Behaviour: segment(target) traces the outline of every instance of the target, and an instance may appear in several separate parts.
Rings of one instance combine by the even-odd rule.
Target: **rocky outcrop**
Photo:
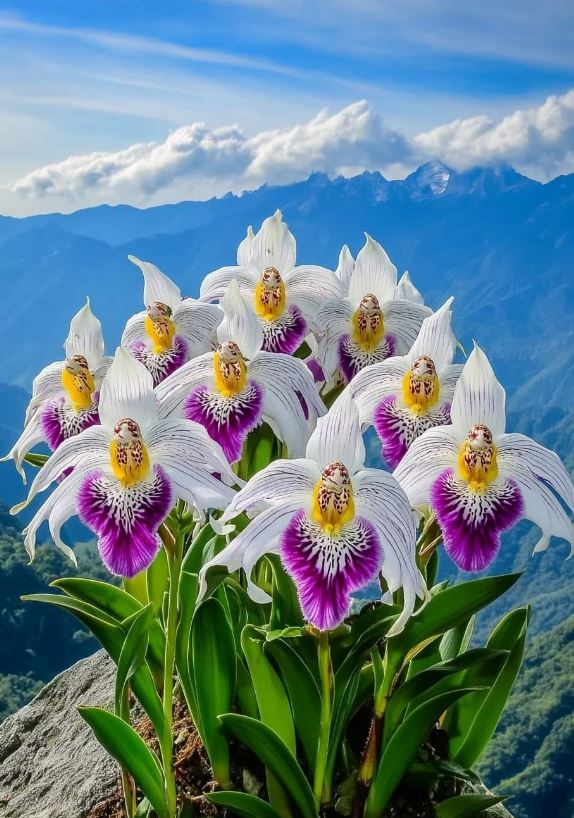
[[[0,727],[0,818],[88,818],[94,806],[116,792],[119,778],[117,765],[104,751],[77,712],[78,705],[112,707],[115,668],[103,650],[92,656],[79,662],[58,676],[41,691],[32,702],[10,717]],[[513,818],[500,804],[484,814],[484,818]]]
[[[118,782],[118,767],[114,760],[107,755],[76,710],[80,705],[110,706],[113,701],[114,666],[102,650],[79,662],[58,676],[41,691],[32,702],[10,717],[0,727],[0,818],[87,818],[93,806],[111,792]]]

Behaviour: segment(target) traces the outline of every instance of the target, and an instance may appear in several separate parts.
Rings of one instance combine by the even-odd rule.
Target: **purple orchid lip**
[[[145,341],[136,341],[130,345],[130,351],[134,358],[144,364],[153,377],[154,386],[156,386],[185,363],[188,359],[189,353],[188,345],[186,341],[183,337],[176,335],[173,339],[171,348],[160,353],[154,353],[151,348],[149,343]]]
[[[229,462],[233,463],[240,459],[247,434],[260,423],[262,414],[263,388],[254,381],[249,381],[239,394],[227,397],[216,392],[211,392],[205,385],[201,385],[192,390],[184,405],[184,416],[204,426],[211,438],[220,444]]]
[[[431,492],[431,503],[443,533],[445,550],[458,567],[465,571],[478,571],[484,569],[495,559],[501,544],[501,533],[510,529],[523,514],[523,501],[517,484],[510,479],[500,484],[493,483],[480,493],[473,492],[464,481],[457,479],[452,468],[441,473],[432,485]]]
[[[391,334],[385,334],[377,349],[372,352],[365,352],[355,343],[349,335],[344,335],[339,339],[338,354],[339,366],[347,383],[351,381],[356,374],[367,366],[380,362],[394,355],[397,344],[395,336]]]
[[[66,405],[66,399],[63,397],[48,401],[42,408],[39,420],[42,431],[49,446],[54,452],[63,441],[78,434],[91,426],[99,424],[98,403],[100,394],[96,392],[93,396],[93,405],[87,409],[76,412],[72,407]]]
[[[349,613],[351,593],[362,588],[376,577],[381,563],[381,546],[374,527],[365,518],[357,517],[345,525],[338,536],[329,536],[301,510],[294,515],[284,532],[281,541],[281,557],[285,568],[295,582],[303,614],[310,623],[321,630],[333,629],[339,625]]]
[[[172,506],[172,487],[166,472],[159,466],[155,466],[151,479],[124,488],[114,479],[107,478],[99,469],[87,474],[78,492],[77,501],[80,520],[98,536],[98,546],[103,563],[110,572],[120,576],[131,577],[148,567],[153,561],[161,545],[157,532],[159,526],[167,516]]]
[[[271,321],[263,321],[261,326],[263,331],[263,350],[269,352],[279,352],[290,355],[300,346],[308,331],[307,324],[300,309],[296,305],[292,305],[279,317]]]
[[[391,395],[384,398],[376,407],[373,419],[373,425],[382,445],[382,456],[391,469],[395,469],[398,465],[415,439],[429,429],[450,423],[450,404],[446,403],[438,405],[427,412],[417,415],[413,414],[408,407],[400,406],[395,396]]]

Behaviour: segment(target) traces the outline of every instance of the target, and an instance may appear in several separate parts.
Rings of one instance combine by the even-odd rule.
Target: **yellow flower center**
[[[175,326],[172,320],[172,311],[169,306],[160,302],[156,302],[147,307],[147,315],[145,319],[145,328],[146,332],[153,344],[153,353],[159,354],[171,348],[174,335],[175,335]]]
[[[350,475],[345,465],[339,462],[334,462],[323,469],[320,479],[315,486],[313,494],[312,517],[321,527],[327,535],[338,535],[344,524],[352,520],[355,515],[355,509]]]
[[[239,347],[235,342],[227,341],[222,344],[214,354],[214,375],[216,388],[223,396],[228,397],[236,395],[242,391],[246,384],[247,370],[245,362]]]
[[[92,405],[92,395],[95,390],[95,385],[93,376],[89,369],[87,361],[85,357],[81,355],[77,355],[71,358],[67,358],[61,376],[61,382],[76,412],[87,409]]]
[[[254,308],[257,315],[268,322],[276,319],[284,313],[286,302],[286,290],[279,271],[273,267],[268,267],[264,271],[260,280],[255,289],[254,300]]]
[[[418,415],[426,413],[438,400],[439,392],[439,384],[434,363],[428,356],[420,356],[412,363],[403,380],[403,400],[413,414]]]
[[[110,455],[111,465],[114,475],[121,484],[127,487],[145,479],[150,469],[149,455],[143,442],[139,425],[134,421],[125,417],[116,424],[110,446]]]
[[[458,470],[460,478],[468,483],[470,489],[476,493],[481,493],[496,479],[498,472],[496,452],[491,431],[484,424],[475,424],[469,431],[466,441],[461,445],[458,458]]]
[[[352,321],[353,325],[353,340],[364,352],[372,352],[376,350],[384,334],[384,325],[383,314],[380,308],[379,302],[376,296],[372,294],[367,294],[361,301],[358,308],[354,313]]]

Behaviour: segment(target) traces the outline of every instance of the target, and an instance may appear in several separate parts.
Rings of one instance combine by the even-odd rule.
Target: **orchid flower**
[[[66,359],[46,366],[34,379],[31,400],[27,408],[24,430],[8,454],[2,460],[13,458],[17,469],[25,483],[27,478],[21,464],[33,447],[42,442],[46,442],[52,450],[56,450],[63,441],[98,423],[98,392],[102,379],[112,360],[104,355],[104,343],[100,322],[91,311],[88,299],[84,307],[72,318],[68,336],[64,344]]]
[[[43,521],[48,520],[51,535],[58,546],[73,560],[73,551],[61,541],[60,532],[62,525],[75,513],[97,535],[100,554],[104,565],[114,574],[129,577],[150,566],[161,545],[157,530],[179,498],[201,513],[210,508],[224,508],[235,493],[230,485],[237,482],[220,447],[210,439],[203,428],[189,420],[161,418],[151,374],[123,348],[118,348],[113,362],[102,384],[99,407],[101,423],[64,442],[40,470],[31,487],[28,499],[11,511],[15,514],[68,469],[73,470],[56,488],[36,513],[25,532],[25,546],[32,559],[34,554],[37,529]]]
[[[281,212],[277,210],[274,215],[264,220],[260,230],[255,236],[251,230],[238,248],[238,266],[223,267],[207,275],[201,286],[200,295],[203,300],[209,301],[222,298],[231,280],[236,279],[246,300],[252,307],[259,319],[263,333],[263,351],[293,353],[311,330],[317,310],[324,301],[339,297],[341,288],[339,281],[332,271],[316,265],[295,266],[296,250],[295,239],[283,221]]]
[[[469,571],[481,570],[493,561],[500,547],[500,535],[524,516],[541,528],[542,536],[534,551],[540,551],[547,547],[551,536],[563,537],[572,545],[574,541],[574,528],[559,498],[574,511],[574,486],[558,456],[523,434],[505,434],[505,391],[495,376],[487,357],[476,345],[466,363],[456,386],[451,407],[451,424],[426,431],[414,441],[394,473],[413,505],[430,503],[442,530],[446,552],[461,569]]]
[[[319,361],[325,375],[328,389],[335,385],[339,371],[348,383],[363,368],[395,355],[404,355],[413,343],[424,319],[431,312],[428,308],[414,302],[396,298],[397,280],[397,270],[381,246],[366,233],[366,242],[357,257],[354,270],[350,278],[346,297],[331,300],[319,310],[316,321],[319,344]]]
[[[414,303],[422,305],[424,304],[424,300],[423,296],[413,283],[411,279],[408,271],[405,271],[399,280],[396,288],[394,298],[402,300],[410,301]]]
[[[361,423],[373,425],[382,444],[382,455],[391,468],[396,467],[413,441],[425,431],[439,425],[450,424],[450,407],[456,383],[463,365],[452,365],[456,345],[456,340],[451,328],[451,306],[453,298],[449,298],[437,312],[425,318],[415,342],[406,356],[392,357],[361,370],[347,387],[358,406]]]
[[[143,297],[145,310],[130,318],[126,325],[121,341],[122,346],[128,348],[133,356],[144,364],[152,374],[155,386],[188,360],[209,350],[214,333],[222,317],[221,311],[214,305],[204,303],[191,298],[182,298],[179,287],[150,262],[141,261],[130,254],[129,260],[140,268],[144,277],[144,288]]]
[[[284,567],[296,585],[303,614],[310,623],[322,630],[336,628],[349,612],[351,593],[364,586],[382,572],[391,593],[402,587],[404,591],[404,611],[392,628],[392,633],[400,632],[414,608],[416,596],[424,597],[426,588],[415,561],[415,529],[412,512],[405,494],[391,475],[382,471],[364,468],[365,450],[361,435],[358,412],[352,401],[342,396],[325,417],[319,419],[307,445],[305,458],[275,461],[255,475],[234,498],[220,520],[225,524],[243,511],[255,517],[241,533],[203,567],[200,576],[200,594],[205,592],[207,571],[214,565],[226,566],[229,571],[245,569],[250,596],[256,601],[269,602],[269,596],[252,581],[251,572],[257,561],[266,553],[280,553]]]
[[[234,279],[228,286],[222,305],[225,316],[217,331],[219,345],[216,351],[207,353],[187,363],[156,388],[164,416],[179,413],[203,425],[211,437],[219,443],[231,463],[239,460],[247,434],[264,420],[269,424],[278,438],[286,443],[290,456],[300,456],[317,418],[326,410],[317,392],[311,373],[302,361],[284,354],[261,351],[263,334],[260,323],[241,295],[238,283]]]

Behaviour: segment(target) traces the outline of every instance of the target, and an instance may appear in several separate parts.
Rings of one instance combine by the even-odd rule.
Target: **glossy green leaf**
[[[142,606],[148,604],[147,579],[147,571],[144,570],[132,577],[125,577],[122,579],[122,583],[124,590],[138,601]]]
[[[90,630],[117,665],[125,638],[125,634],[121,627],[108,616],[106,622],[101,618],[102,612],[93,606],[68,596],[55,594],[32,594],[21,598],[26,601],[37,601],[51,604],[69,611]],[[159,733],[163,730],[163,712],[152,675],[148,666],[143,664],[135,673],[132,680],[132,688],[134,693]]]
[[[446,632],[442,638],[440,644],[440,653],[443,660],[451,659],[467,650],[473,632],[476,617],[472,616],[467,622],[463,622]]]
[[[502,802],[505,798],[492,795],[488,795],[479,793],[472,793],[464,795],[455,796],[440,803],[435,806],[435,810],[437,818],[475,818],[480,815],[486,810]]]
[[[222,788],[230,785],[229,746],[227,737],[222,730],[218,717],[232,708],[236,682],[236,652],[232,629],[222,604],[214,598],[209,598],[200,604],[193,618],[191,628],[191,659],[197,709],[202,739],[209,756],[216,779]]]
[[[165,795],[164,781],[158,760],[138,734],[128,724],[118,717],[100,708],[82,707],[78,709],[80,714],[89,725],[100,743],[132,776],[137,785],[148,799],[160,818],[167,818],[168,813]]]
[[[123,710],[124,694],[128,683],[140,667],[144,664],[147,651],[149,636],[149,629],[153,614],[152,606],[148,605],[136,614],[125,638],[118,660],[115,685],[115,706],[116,714],[124,717]]]
[[[120,624],[127,620],[141,609],[142,605],[132,594],[118,587],[102,581],[74,577],[55,580],[51,585],[63,591],[69,596],[88,603],[94,606],[103,613]],[[149,660],[154,670],[163,668],[165,648],[165,641],[162,629],[158,621],[154,620],[151,624],[149,638]]]
[[[442,589],[434,595],[417,616],[410,619],[404,630],[390,641],[390,649],[405,656],[411,651],[464,622],[468,621],[472,615],[488,605],[508,590],[518,579],[521,574],[516,573],[501,576],[485,577]]]
[[[269,554],[266,558],[271,565],[273,576],[273,590],[272,595],[273,599],[269,624],[269,630],[275,630],[303,626],[304,620],[302,615],[295,585],[284,569],[279,556]]]
[[[164,594],[168,592],[169,586],[169,568],[167,556],[165,549],[161,548],[153,562],[148,568],[146,574],[148,600],[152,603],[156,616],[161,612]]]
[[[430,699],[412,711],[394,733],[381,755],[378,767],[370,789],[365,808],[364,818],[379,818],[389,801],[411,762],[414,760],[422,744],[443,712],[455,701],[461,697],[474,692],[475,688],[461,688],[442,694]]]
[[[383,745],[386,745],[405,715],[409,706],[412,708],[420,704],[419,697],[430,696],[435,684],[448,677],[460,686],[473,686],[469,684],[462,684],[461,673],[471,667],[479,668],[491,659],[496,658],[501,661],[507,656],[507,652],[477,648],[445,661],[437,663],[426,669],[399,685],[390,698],[385,715],[384,726]],[[434,695],[445,691],[437,689]]]
[[[180,575],[179,592],[179,619],[176,636],[176,668],[185,698],[195,724],[200,730],[198,709],[195,694],[195,683],[192,671],[192,664],[190,660],[190,639],[191,625],[195,608],[198,586],[198,575],[182,570]]]
[[[226,791],[206,794],[206,798],[212,803],[220,807],[224,807],[231,812],[244,818],[279,818],[278,814],[268,803],[257,797],[243,792]]]
[[[303,748],[310,770],[314,767],[319,735],[319,731],[321,708],[321,698],[318,686],[311,672],[295,649],[286,641],[279,639],[264,645],[264,652],[270,654],[279,668],[281,676],[287,690],[293,715],[295,730]]]
[[[280,783],[291,799],[293,808],[304,818],[317,818],[317,810],[312,790],[296,759],[274,730],[254,719],[236,714],[228,713],[220,718],[223,726],[252,751],[273,774]]]
[[[462,766],[471,767],[478,761],[488,745],[495,731],[508,699],[522,663],[529,615],[528,609],[519,609],[506,615],[496,628],[488,641],[487,646],[494,649],[503,646],[510,649],[507,658],[489,689],[478,703],[475,712],[468,714],[470,723],[467,730],[463,732],[463,740],[452,747],[453,759]]]
[[[45,454],[41,454],[30,452],[24,456],[24,461],[37,468],[41,468],[49,459],[49,455]]]

